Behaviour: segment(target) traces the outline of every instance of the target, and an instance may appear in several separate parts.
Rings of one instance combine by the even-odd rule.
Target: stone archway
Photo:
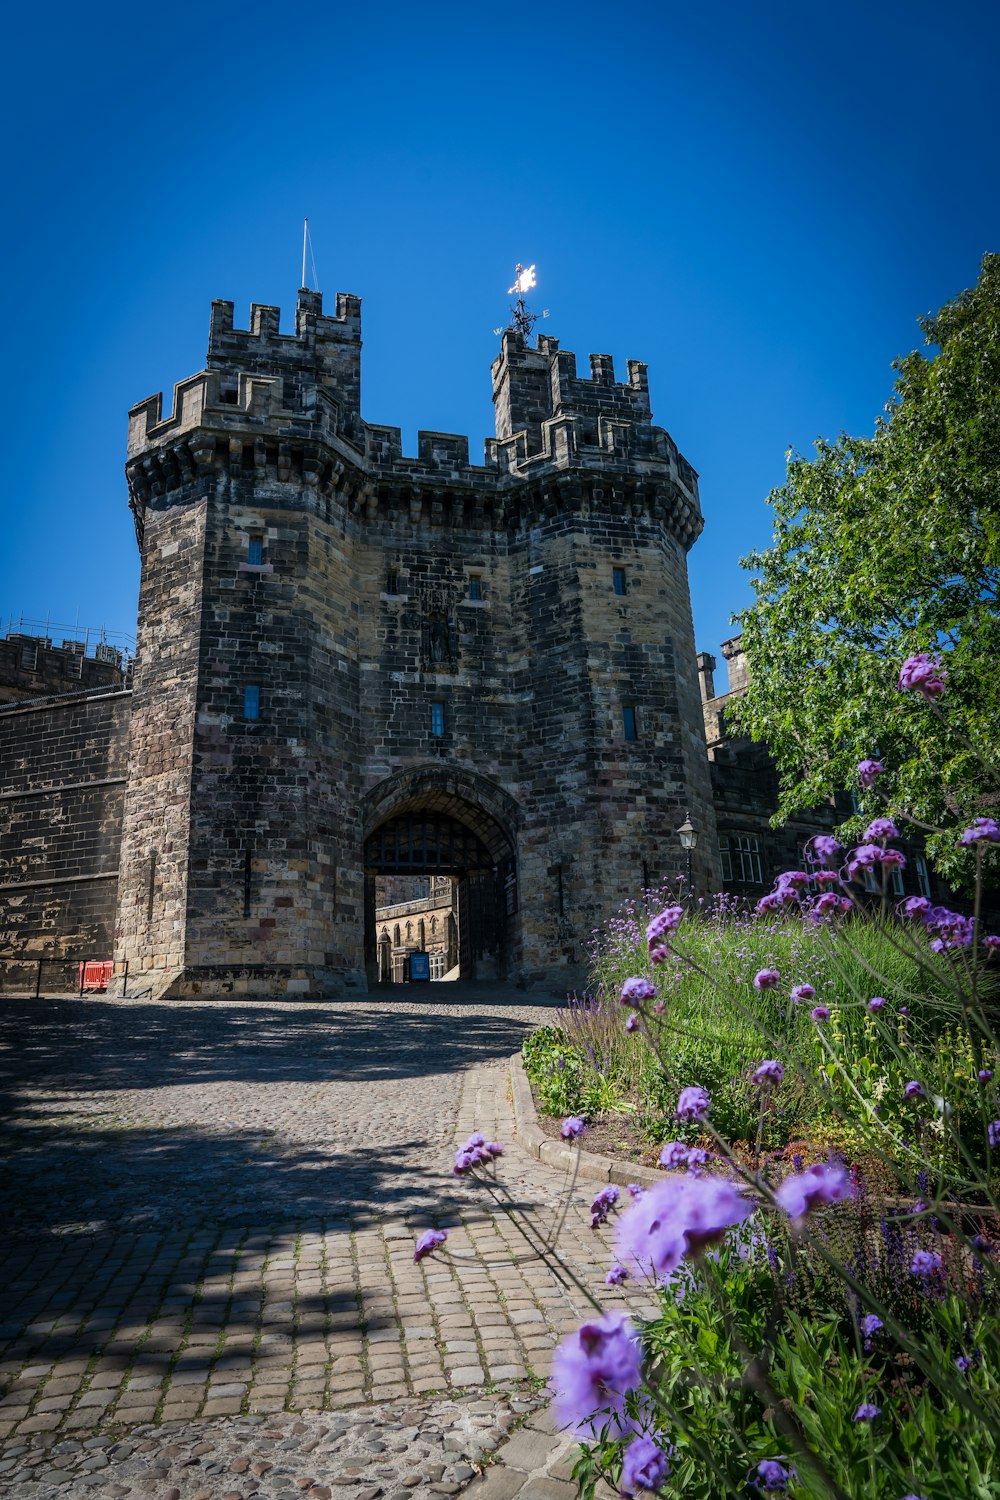
[[[377,946],[375,885],[377,878],[404,875],[450,877],[457,886],[457,942],[449,924],[445,937],[451,953],[456,949],[462,979],[505,978],[520,948],[517,914],[517,808],[512,798],[489,780],[474,773],[428,767],[398,773],[371,789],[362,802],[363,854],[365,878],[365,963],[371,982],[382,978],[383,968]]]

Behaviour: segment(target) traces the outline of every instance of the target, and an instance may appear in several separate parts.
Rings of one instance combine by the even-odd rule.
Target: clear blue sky
[[[310,215],[321,289],[364,298],[363,415],[402,426],[408,452],[420,427],[469,433],[476,455],[492,426],[489,372],[515,261],[536,262],[548,330],[583,361],[590,350],[649,361],[653,411],[700,473],[706,531],[690,557],[698,648],[715,650],[750,593],[737,558],[771,536],[766,494],[783,476],[785,450],[843,430],[868,431],[891,390],[891,359],[919,344],[916,319],[974,281],[983,252],[1000,248],[1000,179],[996,109],[1000,6],[984,3],[657,3],[512,6],[383,4],[55,4],[17,7],[7,25],[4,114],[6,229],[0,247],[6,302],[4,512],[0,612],[133,631],[139,569],[122,471],[127,407],[202,367],[211,298],[232,298],[244,326],[251,299],[292,310],[299,274],[301,218]]]

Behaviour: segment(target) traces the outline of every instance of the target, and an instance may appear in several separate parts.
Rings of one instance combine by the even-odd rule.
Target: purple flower
[[[414,1252],[413,1259],[414,1263],[418,1263],[426,1256],[447,1240],[447,1231],[430,1229],[424,1232],[417,1241]]]
[[[765,915],[773,911],[781,909],[786,903],[786,895],[780,891],[772,891],[758,900],[755,909],[758,915]]]
[[[828,1007],[820,1005],[813,1008],[810,1013],[811,1018],[814,1022],[819,1023],[829,1020],[830,1016],[830,1011]]]
[[[757,1465],[757,1480],[751,1480],[751,1484],[759,1491],[785,1491],[796,1477],[796,1471],[793,1466],[786,1467],[776,1459],[764,1459]]]
[[[619,1265],[613,1265],[609,1271],[605,1279],[605,1284],[609,1286],[614,1286],[622,1284],[629,1276],[627,1269]]]
[[[620,999],[623,1005],[641,1004],[643,1001],[654,998],[656,994],[655,986],[648,980],[641,977],[633,977],[626,980],[622,987]]]
[[[708,1151],[698,1147],[691,1147],[687,1153],[687,1171],[694,1175],[700,1175],[709,1158]]]
[[[633,1032],[638,1029],[640,1022],[638,1014],[633,1011],[629,1015],[626,1021],[625,1026],[626,1031]]]
[[[865,1402],[860,1404],[854,1414],[852,1419],[855,1423],[864,1422],[868,1422],[876,1420],[881,1415],[881,1408],[869,1402]]]
[[[811,985],[807,983],[803,983],[792,988],[791,992],[791,998],[794,1003],[799,1003],[814,999],[816,994],[815,988]]]
[[[833,885],[838,883],[840,879],[839,871],[828,869],[818,869],[813,872],[812,879],[814,885]]]
[[[1000,1142],[1000,1120],[995,1120],[988,1125],[988,1136],[990,1148],[995,1150]]]
[[[914,1253],[911,1261],[910,1270],[913,1275],[923,1279],[927,1279],[940,1273],[943,1264],[941,1255],[931,1251],[919,1250]]]
[[[624,1314],[613,1313],[587,1324],[560,1342],[553,1354],[551,1383],[554,1395],[553,1404],[557,1425],[570,1428],[578,1434],[596,1438],[606,1421],[613,1436],[623,1437],[631,1426],[624,1412],[625,1395],[640,1384],[642,1376],[640,1351],[633,1326]]]
[[[615,1186],[608,1186],[596,1195],[591,1205],[591,1228],[595,1229],[607,1220],[608,1215],[619,1199],[619,1189]]]
[[[616,1250],[619,1261],[657,1279],[664,1279],[678,1267],[685,1255],[698,1256],[709,1246],[721,1242],[728,1228],[749,1218],[756,1210],[752,1201],[744,1197],[734,1184],[719,1177],[686,1175],[666,1178],[651,1186],[618,1222]]]
[[[755,976],[753,980],[754,987],[761,992],[775,988],[780,982],[780,973],[772,968],[766,968],[759,971]]]
[[[903,1095],[905,1100],[910,1100],[915,1098],[924,1096],[924,1091],[921,1085],[918,1081],[914,1080],[908,1082],[904,1088]]]
[[[981,841],[1000,843],[1000,827],[993,818],[980,817],[973,820],[971,825],[961,834],[960,845],[968,846]]]
[[[626,1190],[633,1199],[641,1197],[643,1190],[640,1185],[633,1183],[627,1185]]]
[[[868,1002],[868,1010],[874,1014],[883,1009],[887,1002],[884,997],[873,997]]]
[[[682,1090],[679,1096],[675,1115],[675,1119],[692,1121],[701,1119],[707,1112],[710,1106],[710,1098],[705,1089],[700,1086],[688,1086]]]
[[[984,1068],[978,1071],[977,1076],[978,1080],[981,1084],[985,1084],[992,1080],[994,1073],[992,1069]]]
[[[778,1084],[782,1081],[784,1070],[783,1064],[779,1061],[771,1059],[762,1061],[756,1068],[752,1075],[754,1081],[759,1084],[772,1083]]]
[[[647,943],[650,949],[660,946],[662,939],[677,930],[683,917],[683,908],[679,905],[674,905],[666,908],[654,917],[647,926],[646,931]]]
[[[898,691],[918,691],[926,700],[932,701],[944,692],[947,673],[941,664],[939,657],[926,653],[920,653],[906,658],[902,665],[897,684]]]
[[[797,890],[803,890],[809,885],[810,877],[807,872],[799,870],[793,870],[780,873],[776,881],[776,891]]]
[[[841,1166],[817,1163],[802,1171],[785,1177],[774,1192],[777,1205],[794,1221],[799,1222],[812,1210],[854,1197],[854,1189],[847,1171]]]
[[[650,960],[655,965],[662,964],[666,962],[670,955],[670,950],[665,944],[650,948]]]
[[[885,839],[899,839],[899,830],[891,819],[880,817],[873,820],[865,831],[863,838],[867,842]]]
[[[563,1140],[568,1140],[578,1138],[584,1133],[586,1126],[583,1118],[570,1116],[563,1120],[559,1134]]]
[[[863,1336],[863,1347],[866,1352],[872,1352],[875,1335],[883,1329],[884,1325],[881,1319],[872,1313],[861,1319],[860,1330]]]
[[[874,759],[864,759],[857,765],[857,772],[862,789],[870,789],[874,784],[876,778],[884,773],[884,767],[880,760]]]
[[[973,1366],[975,1362],[971,1357],[964,1355],[957,1357],[955,1362],[958,1369],[963,1374],[968,1372]]]
[[[906,857],[898,850],[884,849],[880,844],[866,843],[858,846],[850,853],[847,863],[847,872],[850,879],[856,879],[860,872],[878,865],[885,867],[903,869],[906,864]]]
[[[816,834],[810,842],[813,858],[824,864],[831,864],[838,856],[841,850],[841,844],[832,835]]]
[[[658,1164],[669,1170],[675,1169],[686,1164],[688,1155],[688,1149],[684,1143],[679,1141],[675,1141],[667,1144],[663,1147],[658,1159]]]
[[[911,896],[902,902],[898,910],[906,917],[922,920],[931,909],[931,903],[927,897],[921,896]]]
[[[624,1453],[620,1484],[620,1494],[625,1497],[632,1497],[638,1488],[654,1492],[662,1487],[669,1473],[668,1454],[648,1436],[640,1434],[633,1438]]]

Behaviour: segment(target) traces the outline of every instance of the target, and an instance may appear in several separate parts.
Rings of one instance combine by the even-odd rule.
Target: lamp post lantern
[[[693,850],[697,847],[698,833],[691,821],[689,810],[684,821],[677,831],[681,845],[686,854],[686,880],[688,905],[693,906],[692,860]]]

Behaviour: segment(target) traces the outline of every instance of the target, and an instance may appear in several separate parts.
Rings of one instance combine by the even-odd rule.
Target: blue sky
[[[202,367],[211,298],[232,298],[243,326],[252,300],[294,309],[303,213],[310,217],[321,289],[364,298],[363,415],[402,426],[408,452],[419,427],[469,433],[475,455],[492,429],[489,372],[515,261],[536,262],[548,330],[582,360],[592,351],[648,360],[654,413],[699,472],[706,529],[690,560],[698,648],[715,650],[751,593],[737,558],[771,536],[766,494],[783,476],[785,450],[843,430],[868,431],[891,391],[891,359],[919,345],[916,320],[974,281],[983,252],[1000,248],[1000,180],[995,109],[1000,7],[993,4],[655,4],[516,7],[276,5],[21,6],[9,24],[4,120],[7,228],[0,245],[7,350],[2,370],[6,439],[0,613],[133,631],[139,565],[122,473],[127,407]]]

